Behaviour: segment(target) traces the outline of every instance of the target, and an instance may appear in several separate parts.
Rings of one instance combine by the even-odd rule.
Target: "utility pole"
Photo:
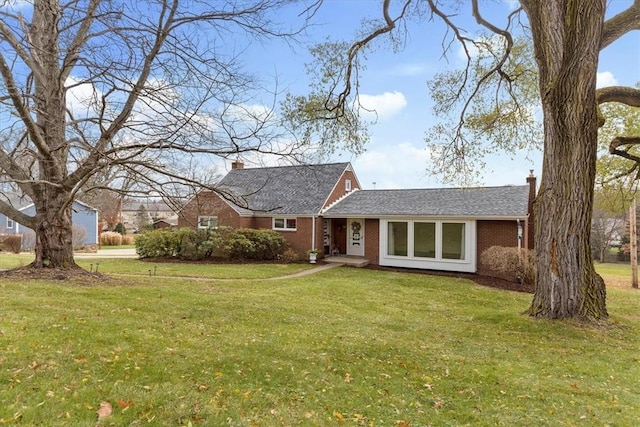
[[[629,214],[630,234],[630,256],[632,275],[632,288],[638,288],[638,278],[637,269],[638,265],[637,260],[637,230],[636,217],[637,213],[636,206],[636,199],[634,195]]]

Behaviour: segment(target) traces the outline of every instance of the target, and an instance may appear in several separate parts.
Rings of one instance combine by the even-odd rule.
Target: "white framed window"
[[[14,221],[12,219],[8,218],[6,218],[6,228],[9,229],[13,229],[14,227]]]
[[[352,183],[350,179],[346,179],[345,182],[345,190],[346,192],[350,192],[352,189]]]
[[[216,216],[198,216],[198,229],[214,229],[218,227],[218,217]]]
[[[297,231],[297,218],[273,217],[273,229],[283,231]]]
[[[432,221],[406,220],[397,221],[391,220],[386,222],[386,256],[414,259],[450,260],[465,261],[467,257],[467,222],[442,221],[440,220]]]

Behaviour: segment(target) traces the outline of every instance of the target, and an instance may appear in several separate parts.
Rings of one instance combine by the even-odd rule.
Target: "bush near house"
[[[481,253],[481,263],[487,267],[495,271],[510,277],[516,280],[521,284],[529,286],[535,284],[534,252],[523,248],[520,249],[513,247],[492,246]]]
[[[20,253],[22,245],[22,235],[16,234],[18,235],[0,235],[0,250],[5,250],[16,254]]]
[[[103,232],[100,236],[100,242],[102,246],[118,246],[122,245],[122,237],[123,237],[120,233],[116,232]]]
[[[142,258],[178,258],[188,260],[201,260],[214,257],[219,258],[237,260],[259,260],[259,261],[280,259],[287,249],[287,241],[278,233],[271,230],[237,229],[222,227],[217,229],[197,230],[189,228],[182,228],[174,230],[160,229],[146,232],[138,236],[135,242],[137,254]]]

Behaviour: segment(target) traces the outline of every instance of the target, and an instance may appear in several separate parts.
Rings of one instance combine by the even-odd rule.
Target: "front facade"
[[[204,228],[220,226],[273,229],[283,234],[293,249],[300,253],[316,248],[320,257],[343,255],[366,258],[373,265],[475,273],[489,272],[479,261],[480,253],[492,246],[531,248],[533,244],[531,208],[535,192],[535,176],[528,177],[526,186],[400,190],[362,190],[349,163],[342,164],[250,169],[233,170],[220,182],[220,193],[202,192],[185,207],[179,225]],[[270,185],[275,182],[283,185]]]
[[[303,254],[313,248],[321,251],[323,244],[323,228],[322,211],[345,196],[360,189],[360,185],[349,163],[339,163],[316,165],[305,165],[259,168],[245,168],[241,162],[234,162],[232,169],[218,184],[218,191],[202,191],[192,198],[181,211],[178,223],[178,227],[191,227],[204,229],[212,227],[225,226],[237,228],[262,228],[271,229],[282,234],[296,252]]]

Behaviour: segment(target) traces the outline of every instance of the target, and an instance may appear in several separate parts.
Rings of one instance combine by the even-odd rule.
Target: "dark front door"
[[[332,244],[331,251],[332,255],[336,248],[339,254],[346,254],[347,234],[347,223],[346,219],[332,219]]]

